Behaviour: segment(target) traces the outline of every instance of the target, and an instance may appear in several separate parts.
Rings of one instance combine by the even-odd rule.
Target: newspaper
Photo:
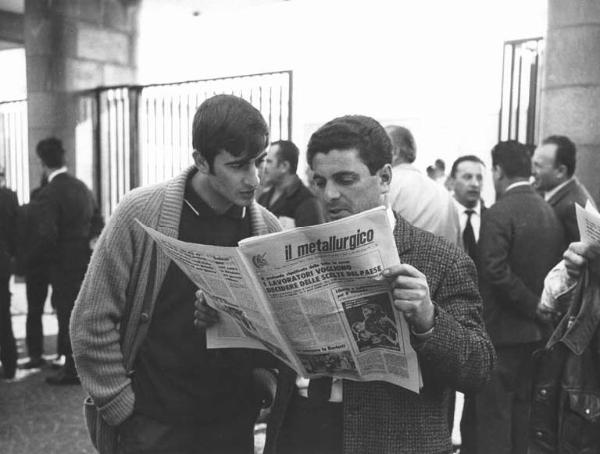
[[[206,332],[208,348],[258,348],[267,350],[290,366],[302,377],[309,378],[328,376],[360,381],[383,380],[419,393],[422,382],[416,354],[410,343],[409,328],[402,314],[394,308],[389,282],[381,276],[384,268],[400,263],[386,208],[381,207],[322,225],[301,228],[245,239],[236,248],[186,243],[166,236],[148,227],[143,226],[167,256],[171,258],[203,292],[208,304],[223,313],[220,322]]]
[[[587,244],[597,243],[600,242],[600,215],[593,205],[588,201],[585,208],[576,203],[576,213],[578,228],[580,233],[581,241]]]

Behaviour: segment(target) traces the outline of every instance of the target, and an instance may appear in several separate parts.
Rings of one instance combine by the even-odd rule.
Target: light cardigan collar
[[[195,170],[195,166],[191,166],[168,182],[160,210],[157,226],[157,230],[169,237],[176,238],[178,237],[181,214],[185,190],[185,186],[189,177]],[[268,228],[256,202],[254,200],[248,208],[248,212],[250,216],[251,234],[254,236],[269,233]],[[157,255],[157,263],[156,276],[162,277],[155,287],[155,297],[162,284],[162,279],[166,275],[166,270],[170,261],[166,255],[162,252]]]

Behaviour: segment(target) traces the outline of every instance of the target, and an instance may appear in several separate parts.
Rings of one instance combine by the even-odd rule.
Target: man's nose
[[[323,192],[324,198],[327,201],[334,200],[340,197],[340,193],[338,189],[336,184],[332,182],[327,182]]]
[[[250,166],[249,170],[248,171],[245,175],[243,181],[245,185],[250,186],[254,188],[258,186],[259,184],[259,170],[258,168],[254,166]]]

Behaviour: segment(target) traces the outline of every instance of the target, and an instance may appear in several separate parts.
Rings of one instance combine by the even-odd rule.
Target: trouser
[[[10,310],[11,300],[11,295],[9,287],[9,281],[10,277],[2,277],[0,280],[0,358],[4,371],[4,377],[11,378],[15,375],[17,360],[17,349],[12,327],[12,319]]]
[[[314,403],[294,392],[284,419],[277,442],[277,454],[342,454],[343,434],[343,414],[342,403],[322,402]]]
[[[477,441],[477,424],[476,401],[477,395],[473,393],[468,393],[464,395],[464,403],[461,421],[460,422],[461,443],[460,454],[478,454]]]
[[[526,454],[528,447],[528,436],[531,401],[533,366],[532,353],[543,344],[537,342],[510,346],[500,346],[496,348],[497,356],[497,366],[492,372],[491,381],[476,395],[477,431],[477,446],[481,454]]]
[[[157,454],[161,453],[178,454],[254,454],[254,425],[257,415],[256,409],[246,409],[226,421],[201,425],[190,423],[170,424],[159,421],[143,414],[135,413],[119,427],[118,454]]]
[[[56,309],[58,324],[58,331],[57,352],[59,355],[72,356],[72,351],[69,327],[71,313],[85,274],[85,269],[73,270],[68,272],[58,269],[54,269],[51,277],[52,291],[52,302]]]
[[[43,328],[42,319],[45,303],[48,293],[49,279],[48,270],[45,268],[41,268],[26,274],[26,281],[27,310],[26,327],[26,341],[28,353],[30,358],[40,358],[44,352],[43,343]]]

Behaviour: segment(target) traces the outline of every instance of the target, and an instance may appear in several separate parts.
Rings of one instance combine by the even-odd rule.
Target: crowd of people
[[[57,376],[49,377],[50,384],[80,383],[89,395],[84,410],[94,446],[102,453],[253,453],[253,427],[262,408],[269,407],[265,453],[452,453],[531,453],[600,450],[598,348],[600,246],[580,243],[574,204],[596,207],[590,195],[575,176],[576,146],[565,136],[549,136],[536,149],[516,141],[501,141],[490,150],[496,201],[487,208],[481,197],[485,165],[479,157],[467,154],[455,160],[447,177],[443,160],[436,161],[438,174],[426,175],[414,166],[417,148],[412,132],[398,124],[384,127],[370,116],[352,115],[331,119],[310,136],[306,153],[311,178],[307,187],[296,174],[300,152],[290,140],[270,143],[268,127],[260,112],[245,100],[231,95],[218,95],[206,100],[197,110],[192,125],[193,165],[163,184],[135,189],[125,196],[104,228],[89,189],[65,171],[63,146],[55,138],[40,142],[37,148],[48,180],[26,209],[28,240],[26,273],[32,321],[27,323],[28,368],[44,365],[37,321],[49,282],[59,321],[59,351],[67,360]],[[344,218],[381,205],[387,205],[400,264],[383,270],[397,311],[405,316],[421,370],[423,386],[419,394],[381,381],[360,382],[327,377],[307,380],[263,350],[206,348],[206,331],[221,318],[187,277],[137,224],[137,220],[168,236],[191,242],[231,247],[247,237]],[[13,332],[5,329],[7,304],[2,300],[2,361],[7,378],[16,366]],[[392,321],[384,314],[366,314],[355,335],[386,333]],[[460,447],[452,445],[456,392],[464,394]],[[5,257],[12,256],[11,241],[1,241]],[[17,235],[3,222],[2,239]],[[3,213],[19,207],[1,201]]]

